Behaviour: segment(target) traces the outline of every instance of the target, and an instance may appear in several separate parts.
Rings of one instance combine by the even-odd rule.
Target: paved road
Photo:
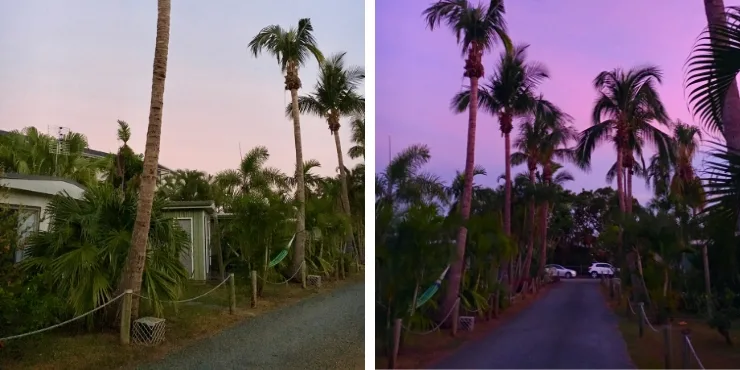
[[[140,368],[151,370],[262,369],[364,369],[364,283],[340,288],[332,292],[305,300],[295,305],[259,316],[222,332],[215,336],[201,341],[176,353],[171,354],[162,361]]]
[[[467,369],[523,369],[527,368],[556,369],[622,369],[633,368],[625,344],[617,327],[618,319],[607,307],[599,290],[598,282],[594,280],[571,280],[560,283],[510,321],[495,329],[488,336],[466,344],[451,356],[434,365],[438,369],[462,368]]]

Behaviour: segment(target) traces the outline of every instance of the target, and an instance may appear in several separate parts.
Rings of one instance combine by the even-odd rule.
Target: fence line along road
[[[437,331],[450,317],[455,310],[459,308],[460,298],[457,298],[450,311],[446,315],[443,320],[442,320],[437,324],[430,330],[424,332],[420,332],[414,331],[405,325],[403,325],[404,330],[410,333],[417,335],[427,335]]]
[[[41,329],[21,334],[11,336],[3,338],[0,338],[0,342],[18,339],[52,330],[70,323],[80,319],[89,315],[101,309],[122,298],[127,293],[123,293],[103,304],[87,312],[66,321]]]
[[[183,303],[197,300],[208,295],[229,281],[233,277],[230,275],[210,290],[198,296],[192,298],[181,300],[159,300],[159,302],[166,303]],[[148,300],[154,300],[150,297],[144,296],[136,294],[138,297]]]
[[[297,270],[294,274],[294,275],[289,278],[288,279],[281,282],[272,282],[258,275],[260,279],[264,281],[266,283],[276,285],[281,285],[286,284],[289,282],[299,274],[305,267],[305,261],[303,261]]]
[[[696,361],[699,368],[704,370],[705,368],[702,362],[696,352],[694,348],[690,338],[687,332],[682,332],[683,340],[693,357]],[[639,317],[640,315],[640,320],[644,321],[653,332],[659,332],[650,322],[644,309],[644,303],[640,302],[639,304],[640,310]],[[637,312],[633,309],[631,301],[628,298],[628,305],[633,314]]]
[[[44,328],[21,334],[0,338],[0,343],[5,341],[14,340],[46,332],[60,327],[78,320],[100,310],[124,297],[128,294],[133,294],[129,291],[126,291],[105,303],[93,309],[66,321]],[[182,303],[196,300],[210,294],[234,277],[232,273],[229,276],[209,291],[196,297],[183,300],[173,301],[162,300],[159,302],[168,303]],[[136,294],[141,298],[149,300],[152,300],[152,298]]]

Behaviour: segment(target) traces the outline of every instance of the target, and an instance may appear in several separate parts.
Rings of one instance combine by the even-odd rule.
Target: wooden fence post
[[[686,328],[681,331],[682,335],[682,342],[681,346],[682,358],[682,369],[691,369],[690,360],[690,352],[689,343],[691,330]]]
[[[122,306],[121,310],[120,331],[120,338],[121,344],[126,345],[130,344],[130,340],[131,320],[132,300],[133,290],[127,289],[124,293]]]
[[[251,281],[252,293],[251,308],[255,308],[257,304],[257,295],[258,291],[257,286],[257,274],[256,270],[252,270],[251,273]]]
[[[665,325],[663,329],[664,345],[664,355],[665,357],[664,362],[665,362],[664,369],[672,369],[672,339],[672,328],[670,322]]]
[[[394,319],[393,326],[393,336],[391,352],[389,356],[388,369],[395,369],[397,364],[397,360],[399,349],[401,336],[402,324],[402,319]]]
[[[640,311],[637,313],[638,319],[639,336],[641,339],[644,335],[644,322],[645,318],[643,313],[644,311],[644,302],[639,302],[638,305]]]
[[[236,301],[235,282],[235,278],[234,273],[230,273],[229,276],[229,296],[230,306],[229,306],[231,315],[232,314],[234,314],[236,310]]]

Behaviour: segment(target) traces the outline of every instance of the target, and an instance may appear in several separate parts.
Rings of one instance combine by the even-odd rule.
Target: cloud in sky
[[[170,167],[206,170],[211,173],[239,165],[239,143],[244,152],[257,145],[265,145],[271,153],[270,165],[292,173],[295,161],[292,124],[284,115],[284,107],[291,97],[284,91],[283,79],[275,59],[265,55],[255,60],[247,51],[247,43],[262,27],[272,24],[288,27],[296,25],[300,18],[311,18],[320,48],[327,54],[346,51],[348,65],[364,65],[364,2],[360,0],[336,1],[328,0],[263,2],[226,0],[214,2],[187,0],[176,0],[172,6],[168,74],[166,84],[162,144],[160,162]],[[116,119],[126,120],[133,129],[132,147],[143,153],[147,126],[156,25],[156,1],[38,0],[0,3],[0,93],[0,129],[10,130],[33,125],[46,133],[48,126],[63,126],[87,135],[92,149],[116,151]],[[302,116],[303,158],[320,160],[323,175],[335,174],[336,154],[326,123],[318,118]],[[311,92],[319,66],[313,61],[300,71],[304,87],[299,93]],[[342,129],[343,146],[349,147],[349,131],[346,124]]]
[[[542,85],[541,92],[575,118],[575,125],[582,130],[590,125],[590,115],[596,95],[592,85],[593,78],[600,72],[618,67],[626,68],[653,63],[664,71],[664,82],[659,91],[671,117],[690,123],[694,122],[687,108],[683,90],[684,64],[696,39],[707,24],[702,1],[639,0],[605,1],[579,0],[562,1],[544,0],[506,1],[509,30],[514,42],[530,44],[528,52],[530,60],[540,61],[548,67],[552,77]],[[428,169],[449,180],[464,167],[468,114],[456,115],[449,111],[449,100],[468,82],[462,77],[464,62],[452,32],[444,28],[432,32],[425,27],[421,13],[432,1],[408,1],[376,0],[376,168],[380,171],[388,162],[388,140],[390,136],[393,152],[415,143],[428,144],[432,151],[432,161]],[[485,167],[490,175],[477,181],[493,187],[504,166],[503,141],[495,118],[482,113],[479,117],[476,145],[476,163]],[[605,174],[616,158],[611,145],[604,145],[595,152],[591,173],[583,173],[569,166],[576,180],[567,186],[575,190],[605,186]],[[643,189],[642,181],[636,180],[634,193],[644,202],[651,192]],[[483,58],[486,71],[490,73],[497,56],[488,54]],[[740,5],[740,1],[724,0],[727,6]],[[524,169],[515,167],[514,174]]]

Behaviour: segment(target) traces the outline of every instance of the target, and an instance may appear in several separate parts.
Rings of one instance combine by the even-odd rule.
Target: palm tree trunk
[[[708,247],[706,242],[704,242],[702,248],[702,256],[704,272],[704,281],[706,293],[706,297],[707,311],[708,317],[711,318],[712,316],[712,308],[711,287],[709,266],[708,257]]]
[[[737,81],[733,79],[728,89],[725,97],[723,113],[723,134],[729,148],[735,150],[740,150],[740,94],[738,91]],[[726,17],[724,0],[704,0],[704,4],[708,25],[713,25],[724,24],[727,22]]]
[[[297,89],[290,89],[292,104],[291,114],[293,121],[296,163],[296,199],[298,203],[298,210],[296,226],[295,248],[292,263],[292,274],[296,276],[295,280],[301,279],[297,272],[302,267],[305,260],[305,242],[306,238],[305,231],[305,189],[304,166],[302,150],[302,143],[300,121],[300,117],[298,107],[298,93]],[[297,79],[297,67],[294,72]]]
[[[535,199],[530,199],[528,206],[528,221],[530,228],[527,250],[526,255],[524,262],[524,266],[522,270],[522,276],[526,275],[528,277],[530,273],[531,262],[533,253],[535,234]],[[530,183],[534,186],[535,180],[535,169],[529,168],[529,175]]]
[[[547,225],[549,209],[549,201],[545,200],[541,207],[540,218],[539,222],[540,226],[541,242],[542,246],[540,251],[539,276],[544,275],[547,255],[547,244],[548,232]]]
[[[344,165],[342,148],[340,138],[338,134],[338,130],[334,130],[333,133],[337,154],[340,172],[341,192],[341,199],[344,210],[350,222],[348,223],[349,233],[348,237],[352,244],[356,255],[356,262],[359,264],[363,259],[358,248],[358,246],[354,239],[354,230],[351,222],[352,216],[349,199],[346,169]]]
[[[476,129],[478,102],[478,83],[479,77],[475,76],[470,76],[470,94],[469,115],[464,182],[463,190],[460,202],[460,214],[464,225],[459,228],[456,240],[456,252],[454,261],[452,261],[449,272],[449,283],[440,314],[445,315],[452,309],[459,294],[462,277],[466,245],[467,231],[464,223],[469,219],[471,207],[474,169]]]
[[[625,205],[627,213],[632,213],[633,198],[632,195],[632,183],[633,185],[632,176],[632,171],[631,169],[627,169],[626,174],[626,194]]]
[[[150,226],[152,207],[156,184],[161,134],[163,105],[170,33],[170,21],[171,5],[170,0],[158,0],[158,9],[156,39],[153,67],[153,76],[148,127],[143,166],[137,206],[136,219],[132,233],[131,246],[122,275],[123,277],[120,290],[131,289],[133,293],[131,310],[132,320],[138,318],[139,301],[146,258],[147,244]]]
[[[511,235],[511,218],[512,196],[511,167],[511,150],[510,135],[509,131],[504,133],[505,143],[505,185],[504,228],[505,236],[510,237]],[[511,116],[506,115],[504,119],[508,119],[507,126],[511,127]]]

